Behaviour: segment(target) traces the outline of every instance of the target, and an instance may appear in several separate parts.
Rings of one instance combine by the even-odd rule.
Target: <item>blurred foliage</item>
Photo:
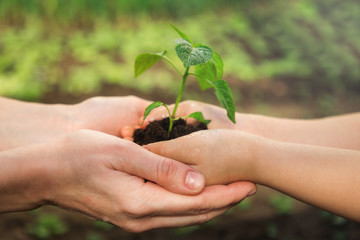
[[[97,233],[91,232],[92,233],[88,233],[86,236],[86,240],[104,240],[104,237],[101,235]]]
[[[272,196],[271,196],[269,200],[269,202],[271,205],[275,210],[277,214],[290,214],[294,207],[294,199],[286,195],[280,194],[276,194]]]
[[[210,228],[217,224],[218,220],[219,219],[215,218],[201,225],[187,226],[188,227],[173,228],[172,231],[175,236],[185,236],[194,232],[201,228],[207,229],[205,228]]]
[[[105,231],[109,231],[115,228],[115,226],[109,223],[108,223],[101,221],[98,220],[93,222],[93,226],[97,229]]]
[[[275,222],[272,222],[268,223],[268,224],[266,228],[267,234],[267,236],[271,239],[277,239],[278,233],[278,227]]]
[[[64,221],[61,219],[56,215],[45,214],[41,214],[36,217],[36,218],[35,222],[27,224],[27,232],[30,234],[42,239],[47,239],[51,238],[56,235],[62,235],[68,232],[68,228]]]
[[[167,69],[165,64],[159,63],[158,67],[138,79],[134,80],[133,65],[135,56],[143,52],[157,52],[175,47],[171,42],[178,36],[171,29],[167,23],[172,22],[188,33],[197,42],[208,39],[204,44],[209,44],[223,57],[225,66],[225,79],[237,87],[239,81],[250,83],[275,80],[285,82],[292,94],[303,99],[316,100],[318,105],[327,113],[331,111],[333,103],[331,96],[360,92],[360,29],[357,25],[360,21],[360,5],[357,0],[315,0],[292,1],[278,0],[271,1],[203,0],[194,1],[166,0],[106,0],[102,1],[90,0],[65,1],[53,0],[1,0],[0,5],[0,95],[23,99],[39,99],[45,93],[56,89],[67,93],[76,94],[90,93],[99,90],[104,83],[117,84],[142,91],[151,91],[157,86],[175,96],[179,84],[173,81],[179,81],[173,71]],[[169,56],[176,53],[170,51]]]
[[[240,203],[236,205],[236,208],[242,210],[242,211],[246,211],[250,209],[252,206],[252,202],[251,198],[245,198],[245,199],[240,202]]]
[[[190,226],[186,227],[176,228],[173,229],[174,235],[179,236],[181,236],[189,234],[195,231],[201,227],[199,226]]]
[[[321,214],[321,218],[328,222],[330,222],[332,225],[340,227],[345,225],[349,221],[346,219],[341,217],[326,211],[323,211],[319,214]]]

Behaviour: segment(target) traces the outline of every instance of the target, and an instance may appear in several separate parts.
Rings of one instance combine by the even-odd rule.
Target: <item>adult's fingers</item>
[[[150,216],[148,217],[130,220],[125,227],[125,230],[132,232],[141,232],[152,229],[159,228],[179,227],[183,227],[192,225],[196,225],[205,223],[226,212],[231,207],[224,207],[226,208],[219,209],[204,213],[193,215],[169,216]]]
[[[253,195],[256,191],[256,185],[250,182],[243,181],[229,184],[230,185],[215,185],[206,187],[200,194],[192,196],[179,195],[167,191],[159,186],[152,183],[146,183],[147,187],[152,189],[148,189],[153,195],[145,198],[148,202],[150,198],[150,203],[143,202],[140,205],[149,207],[150,211],[143,211],[152,216],[156,215],[159,216],[182,215],[189,215],[204,213],[214,210],[220,209],[231,206],[239,202],[248,196]]]
[[[119,152],[120,158],[113,161],[114,168],[140,177],[154,182],[160,185],[170,191],[181,194],[196,194],[202,191],[205,185],[205,179],[203,175],[189,166],[171,159],[160,156],[150,152],[130,141],[125,141]]]

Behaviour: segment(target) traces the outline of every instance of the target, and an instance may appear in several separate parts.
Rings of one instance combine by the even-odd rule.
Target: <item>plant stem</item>
[[[163,104],[163,105],[166,109],[168,113],[169,117],[169,124],[168,135],[169,137],[173,124],[174,120],[175,120],[172,116],[169,109],[166,104]]]
[[[187,67],[185,72],[183,76],[181,87],[178,95],[177,98],[175,105],[173,110],[172,117],[175,118],[176,111],[179,103],[180,103],[182,96],[186,81],[189,74],[189,67]]]
[[[173,122],[171,120],[173,120],[175,117],[176,112],[179,104],[181,100],[185,85],[187,78],[189,74],[189,68],[191,67],[187,67],[183,76],[181,87],[178,95],[177,98],[173,111],[172,115],[169,116],[170,120],[171,119],[170,122],[168,133],[170,133],[172,129]]]
[[[162,105],[166,108],[166,109],[168,113],[169,116],[171,116],[170,110],[169,109],[167,105],[165,104]]]

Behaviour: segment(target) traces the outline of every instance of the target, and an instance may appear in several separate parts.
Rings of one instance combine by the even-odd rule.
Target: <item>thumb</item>
[[[119,166],[120,170],[128,173],[154,182],[160,185],[170,191],[176,193],[190,195],[197,194],[201,192],[205,186],[205,180],[204,176],[194,169],[187,165],[177,161],[157,155],[127,140],[128,145],[121,154],[123,160]]]

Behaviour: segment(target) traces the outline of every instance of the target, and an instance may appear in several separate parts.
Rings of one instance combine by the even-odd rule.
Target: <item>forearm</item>
[[[263,141],[258,148],[256,160],[256,177],[255,182],[277,190],[310,204],[338,214],[345,217],[360,221],[360,192],[359,188],[360,184],[360,152],[358,151],[315,146],[285,143],[269,140],[271,141]]]
[[[242,120],[237,123],[236,128],[242,130],[276,140],[295,143],[341,148],[352,149],[360,149],[360,113],[356,113],[313,120],[304,120],[286,119],[256,115],[245,114],[237,113],[237,119]]]
[[[6,212],[27,210],[35,208],[40,205],[43,198],[47,183],[44,159],[37,159],[36,163],[32,160],[31,155],[27,148],[20,147],[5,151],[0,152],[0,213]]]
[[[73,125],[74,120],[72,119],[73,113],[73,107],[70,105],[52,104],[52,105],[45,104],[24,102],[0,97],[0,151],[37,142],[45,142],[51,140],[55,136],[61,136],[72,131],[74,124]]]

